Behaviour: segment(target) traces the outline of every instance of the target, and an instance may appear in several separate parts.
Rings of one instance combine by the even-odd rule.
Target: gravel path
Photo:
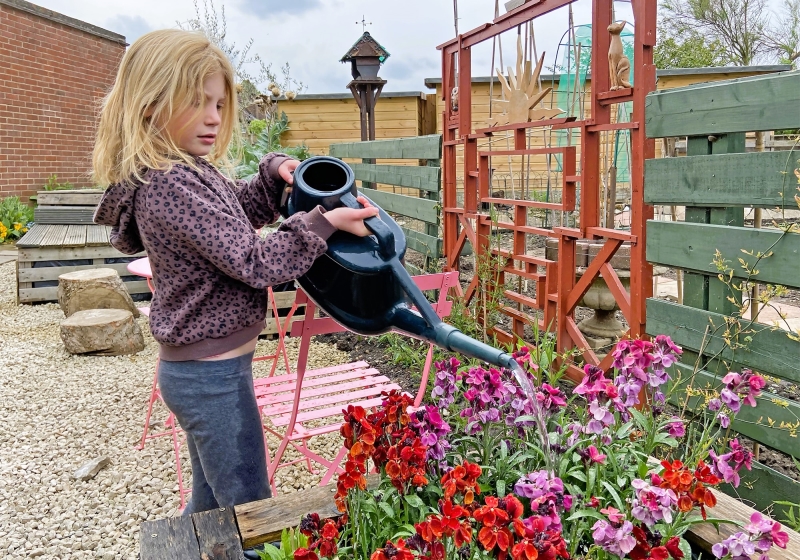
[[[139,441],[157,353],[157,345],[150,336],[146,318],[137,319],[147,341],[145,350],[133,356],[109,357],[76,357],[65,352],[58,331],[63,314],[57,304],[15,305],[15,263],[0,264],[0,448],[0,557],[10,559],[36,557],[52,559],[136,559],[139,547],[140,522],[176,515],[179,502],[175,465],[170,438],[150,439],[142,452],[133,448]],[[317,484],[320,478],[298,465],[279,470],[277,481],[280,492],[292,492]],[[309,357],[309,368],[347,362],[347,354],[328,344],[315,343]],[[112,462],[87,483],[73,479],[73,473],[87,461],[106,455]],[[312,449],[330,457],[340,443],[336,434],[312,439]],[[255,376],[267,375],[268,362],[256,363]],[[269,353],[276,343],[261,341],[257,353]],[[183,445],[185,481],[191,481],[188,458]],[[165,420],[164,407],[154,413],[156,422]],[[296,354],[296,340],[287,341],[291,356]],[[278,440],[271,440],[270,447],[274,449]]]

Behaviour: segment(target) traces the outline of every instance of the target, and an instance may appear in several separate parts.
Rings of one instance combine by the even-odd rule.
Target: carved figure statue
[[[624,54],[622,41],[620,35],[625,25],[625,21],[621,21],[608,26],[608,30],[611,35],[611,41],[608,55],[611,86],[611,91],[633,87],[629,81],[630,73],[630,61]]]

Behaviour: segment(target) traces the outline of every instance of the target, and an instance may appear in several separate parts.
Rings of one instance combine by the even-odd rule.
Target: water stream
[[[524,368],[518,364],[515,360],[511,360],[508,367],[519,385],[521,389],[530,402],[540,441],[545,457],[546,469],[551,478],[555,476],[555,459],[551,450],[547,428],[547,418],[545,412],[540,405],[537,398],[537,392],[530,380]]]

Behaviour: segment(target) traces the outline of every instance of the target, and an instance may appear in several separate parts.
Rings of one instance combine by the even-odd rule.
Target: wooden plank
[[[321,519],[337,517],[341,514],[334,504],[335,484],[320,486],[299,492],[285,495],[279,495],[270,499],[234,506],[243,547],[248,548],[267,542],[278,540],[283,529],[298,526],[302,517],[310,513],[318,513]],[[368,475],[368,488],[376,488],[379,481],[378,475]]]
[[[49,229],[50,225],[40,224],[35,224],[17,241],[16,245],[18,248],[29,247],[38,247],[44,235]]]
[[[234,515],[233,508],[219,508],[212,510],[191,515],[199,547],[199,558],[211,560],[239,560],[243,558],[243,551]]]
[[[108,235],[110,228],[102,225],[88,225],[87,227],[86,241],[86,245],[90,246],[109,245],[109,240]]]
[[[735,419],[731,424],[732,429],[748,437],[793,456],[800,457],[800,448],[791,434],[797,431],[796,425],[800,416],[800,403],[778,397],[768,392],[763,392],[756,407],[743,406]],[[686,399],[684,388],[693,377],[692,390],[720,390],[722,377],[701,369],[693,375],[693,367],[682,363],[676,365],[676,371],[680,372],[680,379],[676,378],[677,385],[670,401],[682,407]],[[689,396],[687,410],[704,411],[705,395]]]
[[[737,532],[742,530],[740,525],[729,523],[720,524],[719,532],[711,523],[695,524],[687,534],[687,539],[696,544],[709,555],[713,545],[722,541]],[[750,517],[754,511],[751,507],[721,492],[712,490],[717,500],[716,506],[708,512],[710,517],[730,520],[745,525],[750,522]],[[769,559],[774,560],[800,560],[800,535],[785,526],[781,529],[789,533],[789,541],[785,550],[777,547],[772,547],[769,552]]]
[[[48,206],[97,206],[101,199],[104,191],[100,189],[85,189],[73,191],[39,191],[37,194],[37,201],[39,205]]]
[[[349,164],[355,173],[356,180],[420,189],[425,191],[436,192],[440,190],[441,169],[437,167],[422,167],[367,164]]]
[[[400,226],[405,234],[408,247],[424,255],[430,256],[434,258],[440,258],[442,255],[442,239]]]
[[[788,331],[775,329],[771,326],[756,324],[751,325],[748,319],[739,319],[746,334],[742,334],[740,342],[747,346],[732,351],[723,338],[726,324],[724,315],[652,298],[646,301],[647,333],[652,335],[665,334],[670,336],[675,343],[686,349],[697,351],[704,345],[704,354],[740,364],[761,372],[795,382],[800,384],[800,343],[787,337]],[[707,339],[703,340],[707,326],[709,333]],[[743,340],[745,336],[752,339],[749,343]]]
[[[110,246],[87,247],[75,247],[59,248],[55,247],[29,248],[31,247],[20,248],[18,254],[18,259],[22,261],[41,261],[74,260],[105,258],[143,257],[147,256],[144,251],[133,255],[127,255]]]
[[[57,280],[60,275],[66,273],[95,268],[107,268],[115,270],[119,273],[121,277],[133,276],[127,269],[127,264],[119,263],[117,264],[110,264],[96,265],[92,264],[86,265],[28,268],[19,271],[17,279],[21,282],[35,282]]]
[[[646,135],[651,138],[713,134],[735,132],[765,131],[800,127],[800,112],[798,108],[798,92],[800,88],[800,72],[788,72],[758,77],[702,84],[652,93],[647,96],[645,112]]]
[[[442,140],[439,134],[432,135],[404,138],[335,144],[330,145],[330,155],[340,158],[381,158],[404,159],[441,159],[441,152]]]
[[[188,516],[180,516],[171,518],[143,522],[140,529],[140,560],[200,560],[199,548],[192,519]]]
[[[88,225],[93,224],[93,218],[95,207],[63,206],[38,206],[34,211],[34,220],[36,223],[49,224],[83,224]]]
[[[26,288],[19,290],[18,297],[20,303],[29,303],[57,301],[57,287]],[[135,282],[124,282],[124,285],[130,294],[134,294],[149,293],[150,291],[146,281]]]
[[[759,282],[777,284],[795,288],[800,287],[800,276],[797,271],[800,260],[800,234],[789,233],[784,235],[781,231],[773,229],[760,229],[680,222],[663,222],[651,220],[647,222],[647,238],[646,257],[649,262],[717,275],[716,267],[712,263],[716,249],[720,251],[723,257],[730,261],[736,277],[744,278],[746,274],[737,261],[740,257],[751,266],[755,265],[757,258],[746,254],[742,250],[757,252],[773,251],[773,255],[760,261],[757,266]]]
[[[62,246],[67,247],[82,247],[86,245],[87,231],[88,226],[82,225],[67,225],[67,231]]]
[[[645,202],[652,205],[658,204],[715,207],[743,206],[795,208],[796,181],[791,172],[800,165],[800,156],[787,152],[762,152],[756,153],[719,155],[712,157],[703,156],[651,159],[645,161]]]
[[[735,488],[727,484],[723,484],[719,487],[724,493],[737,498],[760,511],[771,510],[773,519],[785,519],[789,508],[773,502],[780,501],[787,501],[800,504],[800,483],[793,479],[757,461],[753,461],[751,472],[743,469],[739,472],[741,480],[739,487]]]
[[[437,202],[425,199],[374,190],[369,190],[368,194],[366,189],[360,192],[369,199],[386,211],[410,217],[430,223],[438,223]]]
[[[68,225],[50,225],[49,229],[45,233],[40,244],[41,247],[61,247],[68,228]]]

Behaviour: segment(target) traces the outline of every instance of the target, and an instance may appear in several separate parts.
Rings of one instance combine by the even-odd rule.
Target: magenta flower
[[[587,449],[588,454],[590,462],[594,463],[603,464],[606,458],[606,454],[601,454],[594,445],[590,445]]]
[[[673,490],[655,487],[643,480],[639,479],[635,479],[631,484],[636,490],[635,498],[631,502],[632,508],[631,513],[633,517],[650,527],[661,521],[668,523],[672,523],[672,514],[677,504],[677,497]]]
[[[427,447],[427,459],[435,461],[441,464],[445,457],[446,452],[450,449],[450,445],[445,436],[451,431],[449,424],[443,420],[437,408],[431,405],[427,405],[422,409],[418,410],[411,415],[411,426],[416,430],[419,435],[421,443]]]
[[[784,549],[788,546],[788,534],[784,531],[780,531],[781,527],[780,523],[774,521],[758,512],[754,512],[751,516],[749,525],[745,526],[745,530],[752,536],[756,543],[756,550],[759,552],[767,552],[773,544]]]
[[[708,451],[711,459],[710,467],[716,476],[723,478],[724,481],[738,487],[740,480],[739,472],[743,466],[751,471],[752,465],[752,451],[741,446],[737,439],[733,439],[730,444],[731,451],[719,456],[712,450]]]
[[[562,408],[566,406],[566,399],[564,393],[559,389],[553,387],[547,383],[543,383],[541,389],[537,392],[536,396],[542,410],[550,414],[554,414]]]

